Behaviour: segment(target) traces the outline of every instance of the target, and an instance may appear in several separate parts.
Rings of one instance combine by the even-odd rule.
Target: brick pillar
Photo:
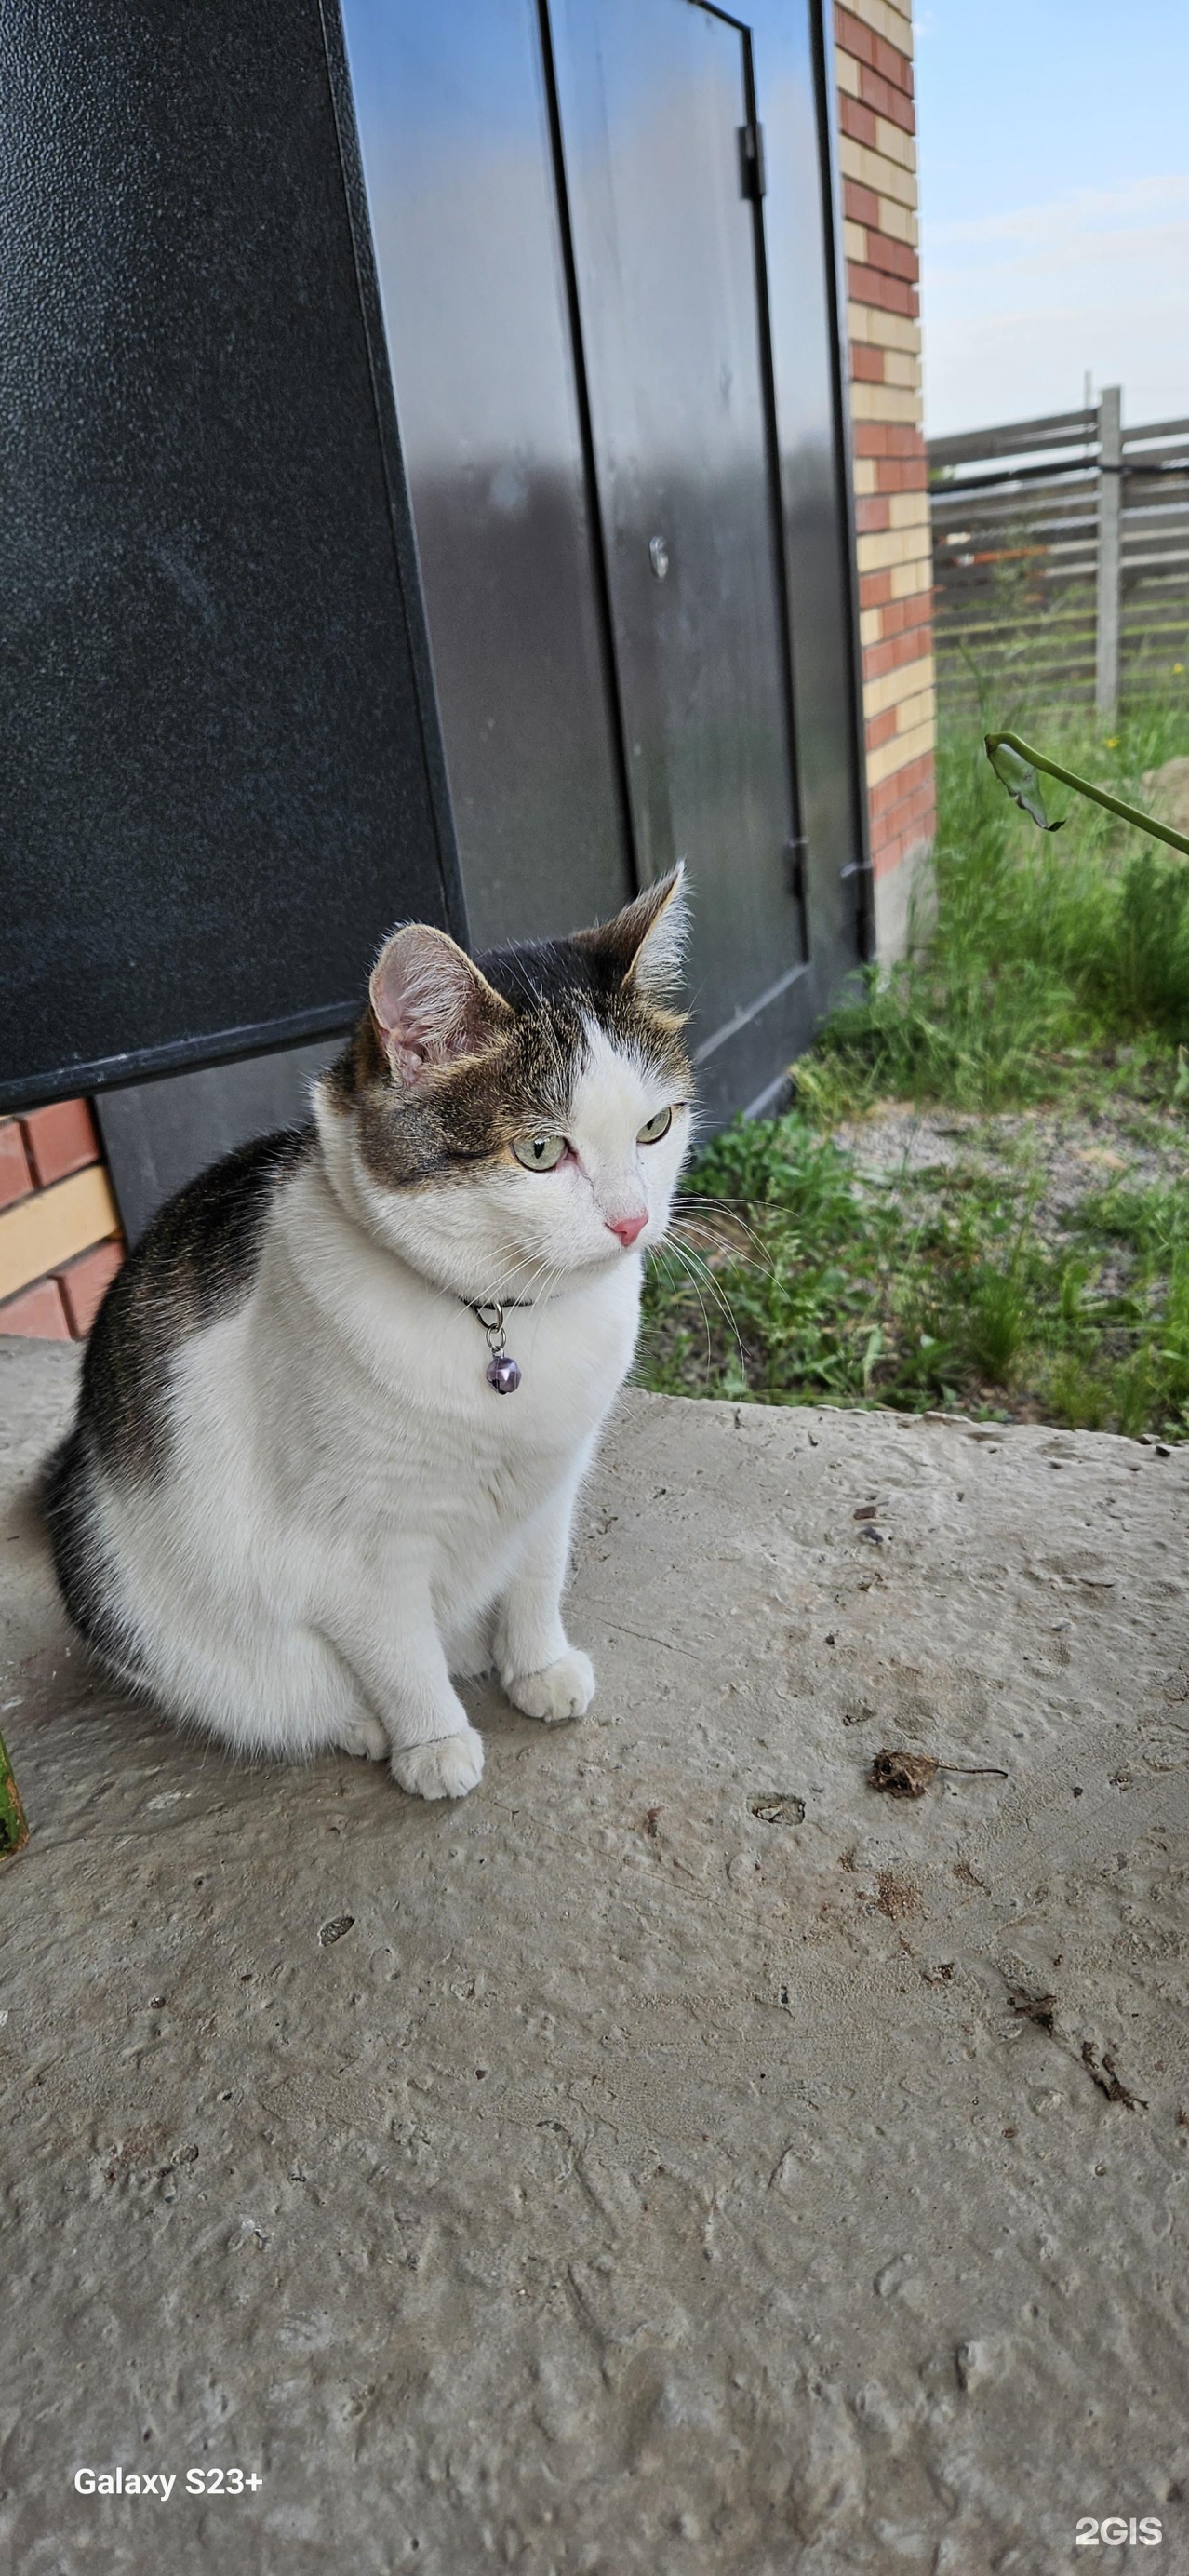
[[[85,1338],[106,1287],[124,1258],[119,1221],[90,1105],[84,1100],[69,1100],[0,1121],[0,1333],[64,1340]]]
[[[911,16],[900,0],[853,0],[835,9],[836,61],[851,364],[850,400],[855,481],[864,709],[878,954],[885,963],[905,951],[911,898],[927,906],[934,811],[935,694],[931,620],[932,560],[920,383],[915,125]]]

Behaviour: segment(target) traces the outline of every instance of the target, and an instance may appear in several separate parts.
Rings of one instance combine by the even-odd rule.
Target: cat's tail
[[[96,1494],[96,1463],[87,1433],[77,1424],[44,1463],[35,1499],[49,1537],[59,1588],[71,1621],[109,1671],[129,1688],[145,1688],[147,1676],[135,1641],[116,1611],[115,1571],[102,1537]]]

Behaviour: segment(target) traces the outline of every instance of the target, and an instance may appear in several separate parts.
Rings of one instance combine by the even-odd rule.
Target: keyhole
[[[667,543],[662,535],[654,535],[649,541],[649,556],[653,572],[658,581],[664,580],[668,574],[670,561]]]

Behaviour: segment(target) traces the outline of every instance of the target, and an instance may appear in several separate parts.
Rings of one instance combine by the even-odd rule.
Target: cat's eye
[[[511,1150],[522,1166],[533,1171],[546,1171],[555,1168],[565,1155],[567,1148],[565,1138],[559,1135],[542,1135],[512,1140]]]
[[[668,1132],[672,1124],[673,1112],[672,1107],[666,1107],[657,1113],[642,1126],[637,1135],[637,1143],[642,1145],[656,1143]]]

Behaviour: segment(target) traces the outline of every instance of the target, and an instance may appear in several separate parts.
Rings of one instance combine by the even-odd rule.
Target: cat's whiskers
[[[771,1267],[771,1255],[763,1236],[738,1212],[750,1202],[721,1199],[699,1193],[688,1193],[675,1196],[673,1203],[674,1215],[687,1222],[696,1219],[704,1224],[708,1230],[713,1228],[715,1213],[720,1214],[726,1225],[746,1236],[756,1259]],[[719,1238],[741,1257],[745,1257],[731,1234],[724,1234]]]
[[[673,1242],[666,1240],[651,1247],[649,1257],[659,1264],[667,1260],[676,1264],[678,1280],[691,1286],[700,1308],[706,1339],[706,1372],[710,1371],[713,1361],[713,1339],[709,1317],[697,1280],[688,1271],[682,1259],[680,1248]]]
[[[742,1340],[733,1310],[721,1284],[697,1247],[689,1243],[674,1226],[667,1233],[663,1247],[681,1266],[698,1296],[705,1321],[705,1308],[701,1295],[701,1287],[705,1286],[713,1298],[736,1344],[741,1367],[746,1371],[746,1361]]]

